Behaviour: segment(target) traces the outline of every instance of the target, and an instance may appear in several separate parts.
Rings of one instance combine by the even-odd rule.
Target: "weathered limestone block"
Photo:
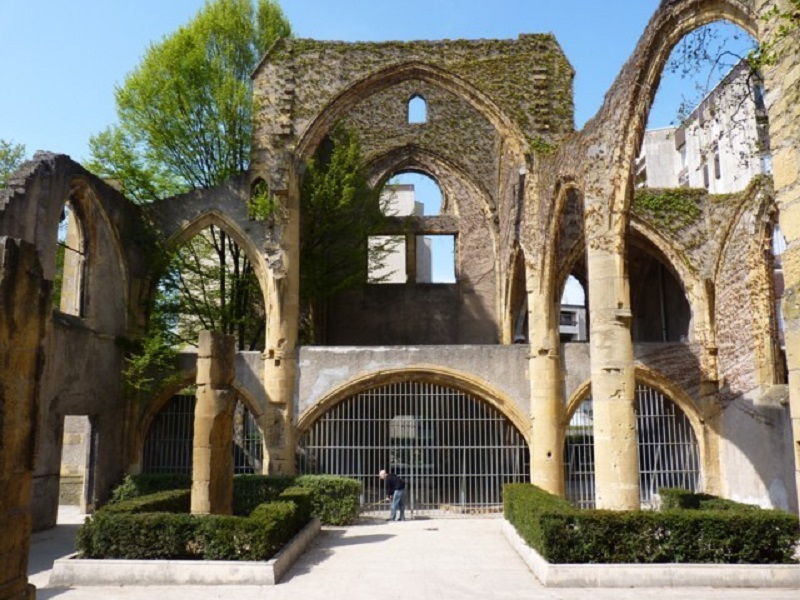
[[[31,525],[31,484],[35,455],[35,439],[42,360],[41,344],[45,327],[45,315],[49,302],[49,284],[44,281],[36,250],[32,245],[1,236],[0,241],[0,362],[0,531],[4,532],[0,547],[0,598],[11,600],[35,599],[35,589],[27,583],[27,572]]]
[[[231,514],[233,495],[233,459],[231,450],[233,421],[236,394],[231,386],[235,376],[235,339],[219,332],[201,331],[199,338],[197,369],[197,382],[193,451],[193,477],[191,501],[191,513],[196,514]]]

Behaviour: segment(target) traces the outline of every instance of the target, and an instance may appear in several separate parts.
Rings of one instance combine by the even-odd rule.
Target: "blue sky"
[[[38,148],[66,153],[78,160],[88,157],[87,139],[115,121],[114,89],[137,64],[147,47],[189,20],[205,2],[195,0],[0,0],[0,35],[4,50],[0,59],[0,138],[25,144],[30,155]],[[477,38],[513,38],[524,32],[554,32],[575,69],[576,122],[579,127],[598,109],[606,92],[658,4],[658,0],[563,0],[557,3],[532,0],[409,0],[284,0],[282,5],[298,37],[346,40]]]
[[[4,50],[0,58],[0,138],[25,145],[29,156],[39,149],[68,154],[80,162],[88,158],[88,138],[116,121],[113,90],[138,63],[149,44],[157,42],[193,17],[204,4],[203,0],[0,0],[0,35]],[[604,96],[633,49],[660,0],[562,0],[556,3],[533,0],[285,0],[281,3],[297,37],[351,41],[480,38],[515,38],[521,33],[553,32],[577,73],[574,82],[576,127],[580,128],[599,109]],[[666,74],[650,118],[650,126],[663,127],[674,121],[682,95],[696,95],[693,83]]]

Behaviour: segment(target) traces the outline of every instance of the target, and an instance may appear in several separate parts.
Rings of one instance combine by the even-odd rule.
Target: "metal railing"
[[[364,513],[386,510],[384,485],[377,476],[381,469],[389,469],[405,479],[407,486],[407,509],[413,514],[465,514],[499,512],[502,505],[502,487],[505,483],[529,481],[529,451],[525,439],[508,418],[484,401],[456,389],[423,381],[406,381],[379,386],[345,399],[322,416],[300,436],[298,470],[302,473],[333,474],[357,478],[362,484],[362,502]]]
[[[640,488],[640,501],[643,508],[653,507],[654,496],[661,487],[680,488],[697,491],[700,485],[700,468],[699,449],[695,433],[687,416],[675,403],[660,392],[642,384],[637,384],[635,404]],[[567,427],[564,450],[565,478],[566,498],[580,508],[595,508],[595,488],[593,422],[592,400],[590,396],[578,408]]]
[[[165,405],[152,422],[145,441],[143,456],[143,473],[179,473],[192,474],[192,453],[194,426],[194,410],[196,399],[193,393],[177,394]],[[234,460],[234,473],[260,473],[263,457],[263,445],[260,431],[251,412],[238,400],[234,410],[232,451]]]

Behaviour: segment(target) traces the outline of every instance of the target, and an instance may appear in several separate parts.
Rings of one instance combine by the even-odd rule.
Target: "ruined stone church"
[[[800,58],[796,36],[779,43],[776,63],[763,70],[774,175],[756,178],[739,194],[712,195],[699,191],[634,194],[634,171],[651,105],[669,52],[686,33],[718,19],[730,20],[760,41],[770,39],[781,22],[769,11],[779,0],[664,0],[597,112],[581,131],[574,130],[571,65],[552,34],[524,34],[517,39],[360,43],[282,40],[265,55],[253,74],[256,113],[250,170],[221,186],[162,200],[147,209],[160,248],[175,249],[212,224],[227,233],[247,255],[256,272],[267,313],[265,351],[237,353],[229,387],[256,442],[247,453],[251,471],[336,473],[361,479],[365,508],[379,500],[377,471],[392,467],[410,480],[412,508],[419,511],[480,512],[499,506],[504,482],[529,481],[582,505],[621,510],[653,505],[660,487],[682,487],[797,512],[800,459],[800,311],[798,307],[800,212]],[[143,209],[64,155],[37,153],[0,192],[0,516],[5,541],[0,556],[1,571],[0,597],[23,598],[29,531],[54,525],[70,438],[82,440],[78,497],[86,508],[103,501],[125,473],[191,470],[173,422],[192,423],[192,386],[199,385],[196,353],[181,356],[181,376],[148,398],[133,400],[123,391],[124,341],[142,335],[164,265],[142,233]],[[422,173],[435,180],[443,196],[438,216],[388,217],[387,232],[405,248],[405,281],[368,284],[340,295],[329,304],[324,345],[299,345],[300,187],[306,162],[339,123],[359,134],[370,184],[381,187],[398,173]],[[417,245],[427,236],[453,239],[456,282],[427,283],[416,274]],[[560,299],[570,275],[585,291],[589,333],[587,342],[560,341]],[[777,224],[786,239],[783,306],[776,306],[772,238]],[[264,185],[279,204],[272,219],[253,219],[249,198]],[[424,117],[409,119],[410,104],[422,102]],[[63,266],[55,264],[59,242],[69,248]],[[51,294],[58,271],[61,298],[54,309]],[[785,357],[778,336],[781,310],[785,334]],[[524,343],[514,343],[519,324],[524,323]],[[78,430],[69,429],[76,416],[85,419]]]

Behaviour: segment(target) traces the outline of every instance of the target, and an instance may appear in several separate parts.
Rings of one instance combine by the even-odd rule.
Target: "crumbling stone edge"
[[[268,561],[153,560],[91,559],[78,559],[76,553],[55,561],[48,587],[108,586],[113,585],[131,586],[176,585],[276,585],[322,530],[320,520],[315,518],[272,559]]]
[[[524,542],[510,522],[503,520],[502,530],[507,540],[537,578],[546,587],[584,588],[659,587],[793,588],[800,588],[800,565],[681,564],[551,564]]]

